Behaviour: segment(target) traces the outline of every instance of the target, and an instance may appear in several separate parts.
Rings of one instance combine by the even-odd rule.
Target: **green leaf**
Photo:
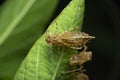
[[[61,33],[65,31],[71,29],[69,28],[74,28],[79,25],[80,26],[82,26],[83,17],[84,13],[84,0],[72,0],[68,5],[60,14],[51,24],[45,34],[39,39],[38,40],[34,45],[22,63],[20,67],[15,76],[15,80],[71,80],[64,72],[68,71],[71,66],[69,64],[69,60],[70,56],[76,52],[76,50],[74,50],[64,47],[59,49],[55,46],[50,45],[46,43],[45,39],[47,34],[49,33],[56,34],[56,32],[59,33]]]
[[[51,0],[53,1],[47,0],[6,0],[6,2],[0,8],[1,11],[0,12],[0,48],[0,79],[9,78],[11,79],[16,71],[20,63],[24,57],[25,55],[31,47],[36,40],[37,39],[42,35],[45,30],[46,27],[45,27],[50,19],[52,14],[55,9],[56,6],[58,2],[58,0]]]

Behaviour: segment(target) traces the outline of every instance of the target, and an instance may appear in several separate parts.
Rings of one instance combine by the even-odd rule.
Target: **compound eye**
[[[48,43],[52,43],[52,35],[48,35],[46,38],[46,42]]]

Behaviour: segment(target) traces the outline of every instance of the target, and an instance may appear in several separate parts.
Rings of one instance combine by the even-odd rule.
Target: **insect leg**
[[[87,70],[83,68],[85,67],[81,64],[80,65],[80,73],[83,73]]]
[[[87,70],[82,68],[85,68],[81,65],[80,64],[80,68],[73,70],[64,72],[64,74],[71,73],[79,71],[81,73],[85,72]]]
[[[85,51],[89,48],[85,45],[82,47],[84,47],[84,51]]]
[[[81,69],[80,67],[79,69],[77,69],[69,71],[64,72],[64,74],[72,73],[78,71],[82,70]]]
[[[82,47],[71,47],[69,48],[76,49],[82,49]]]

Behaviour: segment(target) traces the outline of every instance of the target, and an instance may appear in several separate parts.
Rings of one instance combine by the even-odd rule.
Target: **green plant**
[[[18,65],[23,58],[19,58],[24,52],[25,54],[32,44],[31,42],[34,42],[37,38],[40,37],[33,46],[23,61],[20,67],[15,76],[15,80],[54,80],[58,79],[63,80],[67,80],[66,77],[68,75],[63,75],[64,72],[70,67],[69,65],[69,61],[70,55],[74,53],[74,51],[69,49],[64,48],[60,48],[60,50],[58,50],[55,46],[51,46],[46,43],[45,38],[48,33],[53,33],[53,34],[60,33],[65,31],[69,29],[69,28],[73,28],[79,25],[81,28],[83,19],[84,11],[84,0],[72,0],[69,4],[60,14],[51,24],[48,29],[41,37],[40,36],[44,31],[46,27],[44,27],[46,23],[50,17],[50,15],[53,11],[55,6],[58,1],[57,0],[53,0],[53,2],[48,0],[20,0],[14,0],[12,1],[7,1],[5,5],[2,6],[3,11],[0,13],[2,18],[0,20],[0,46],[0,54],[0,62],[3,64],[1,69],[5,70],[4,65],[11,66],[11,67],[8,68],[13,68],[18,67]],[[5,73],[0,73],[0,75],[5,75],[6,72],[9,72],[7,71],[3,72]],[[16,3],[16,8],[12,5]],[[50,10],[46,9],[51,6]],[[40,8],[40,6],[42,6],[45,8]],[[8,16],[11,18],[6,18],[6,16]],[[8,75],[13,71],[9,70],[10,72]],[[7,79],[5,80],[9,79],[11,78],[5,78]],[[46,7],[45,3],[46,4],[48,5]],[[16,64],[15,60],[16,61],[18,62]],[[9,63],[7,65],[6,61],[7,62]],[[36,11],[41,10],[38,12]],[[57,53],[60,52],[60,54]],[[14,64],[15,67],[13,67]],[[42,27],[37,27],[40,26]]]

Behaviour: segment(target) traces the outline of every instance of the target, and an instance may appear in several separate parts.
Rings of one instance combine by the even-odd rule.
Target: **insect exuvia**
[[[90,61],[92,58],[92,52],[91,51],[87,51],[87,52],[84,50],[78,54],[74,54],[70,59],[70,65],[81,65],[88,61]]]
[[[52,34],[47,35],[46,40],[47,44],[48,43],[53,45],[62,46],[60,45],[65,46],[75,49],[80,49],[84,46],[85,46],[86,43],[90,41],[90,40],[96,38],[94,36],[90,36],[89,34],[82,32],[65,32],[63,33],[54,35]]]
[[[89,78],[86,74],[82,73],[78,73],[75,77],[75,79],[73,80],[89,80]]]

